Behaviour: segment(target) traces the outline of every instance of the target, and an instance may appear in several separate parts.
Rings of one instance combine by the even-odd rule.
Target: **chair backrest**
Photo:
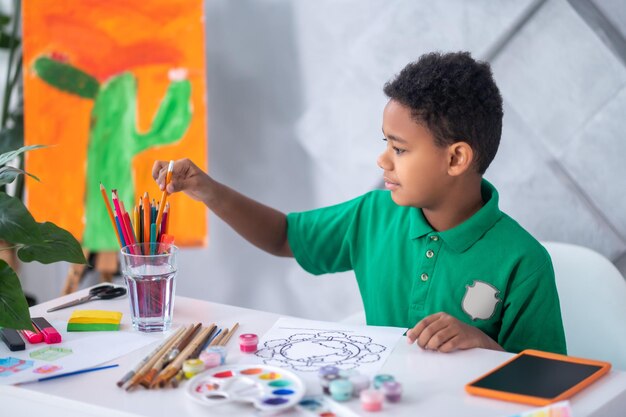
[[[568,355],[583,357],[611,362],[616,369],[626,370],[626,281],[617,268],[606,258],[593,250],[572,244],[553,242],[541,242],[551,255],[559,295],[568,351]]]

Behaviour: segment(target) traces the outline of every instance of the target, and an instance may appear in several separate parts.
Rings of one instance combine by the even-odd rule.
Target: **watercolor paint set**
[[[224,365],[201,373],[192,378],[187,385],[186,392],[196,402],[209,407],[216,407],[228,405],[245,404],[251,405],[261,412],[275,413],[297,405],[302,399],[306,389],[300,378],[288,370],[276,367],[263,365]]]

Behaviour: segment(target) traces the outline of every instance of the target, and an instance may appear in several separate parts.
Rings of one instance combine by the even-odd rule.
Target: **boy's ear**
[[[472,166],[474,158],[474,154],[473,150],[469,144],[465,142],[457,142],[448,146],[448,174],[451,176],[458,176],[468,171]]]

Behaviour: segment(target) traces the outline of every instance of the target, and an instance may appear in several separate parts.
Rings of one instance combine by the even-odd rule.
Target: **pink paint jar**
[[[258,336],[255,334],[247,333],[239,335],[240,348],[241,352],[248,353],[253,353],[257,351],[258,340]]]
[[[384,397],[383,393],[378,390],[372,389],[367,389],[362,391],[361,390],[360,399],[362,408],[366,411],[371,412],[379,411],[382,409],[382,405]]]

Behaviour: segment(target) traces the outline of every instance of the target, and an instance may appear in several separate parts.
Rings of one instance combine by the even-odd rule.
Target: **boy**
[[[314,274],[354,270],[363,300],[368,324],[407,327],[407,340],[423,348],[445,352],[476,347],[516,352],[528,348],[566,353],[565,341],[551,260],[544,248],[518,224],[498,209],[498,192],[482,176],[496,154],[502,127],[502,100],[488,64],[474,61],[468,53],[431,53],[408,65],[383,88],[389,100],[384,110],[382,127],[386,148],[378,159],[387,190],[377,190],[336,206],[287,215],[254,201],[215,181],[188,160],[177,161],[167,191],[171,193],[181,191],[202,202],[246,239],[261,249],[278,256],[294,257],[303,268]],[[167,162],[156,161],[152,174],[163,189]]]

